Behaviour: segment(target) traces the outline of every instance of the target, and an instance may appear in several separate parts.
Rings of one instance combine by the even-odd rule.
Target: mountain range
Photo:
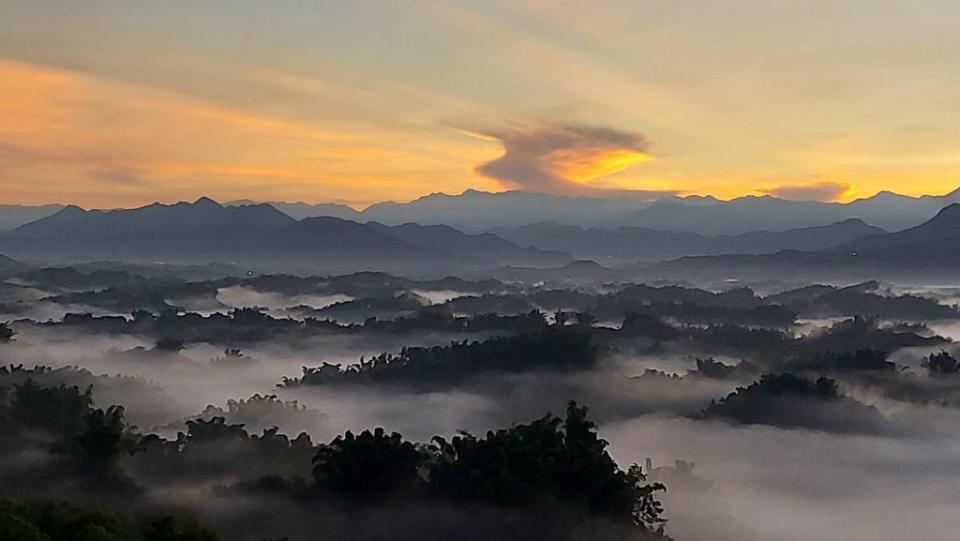
[[[514,227],[500,227],[484,233],[466,233],[449,225],[391,224],[373,221],[362,222],[333,217],[294,218],[268,204],[225,206],[205,197],[192,203],[154,204],[138,208],[103,211],[66,206],[55,213],[0,234],[0,253],[13,258],[0,260],[5,266],[20,265],[17,261],[64,264],[114,261],[135,264],[170,263],[184,265],[225,264],[266,271],[322,272],[380,270],[424,274],[500,269],[513,276],[535,276],[525,269],[541,269],[538,274],[560,276],[575,267],[581,275],[620,280],[672,280],[715,281],[724,279],[805,281],[824,280],[904,279],[913,281],[954,280],[960,268],[960,204],[948,204],[919,225],[891,233],[854,218],[829,224],[781,231],[758,231],[710,236],[691,232],[661,231],[646,227],[626,226],[608,229],[547,222]],[[702,210],[716,204],[702,198],[689,203]],[[910,198],[932,206],[935,198]],[[615,273],[603,269],[616,266]]]
[[[516,191],[493,193],[468,190],[458,195],[431,194],[407,203],[388,202],[378,203],[360,211],[343,204],[332,203],[312,204],[304,203],[268,202],[271,206],[296,220],[315,217],[331,217],[360,222],[377,222],[387,225],[414,223],[425,225],[449,225],[468,232],[482,232],[497,228],[515,229],[527,225],[547,222],[591,228],[617,229],[623,226],[710,236],[736,235],[753,231],[783,232],[788,230],[821,226],[856,218],[887,230],[900,230],[918,225],[945,206],[960,202],[960,190],[940,196],[912,197],[886,192],[847,203],[785,200],[769,196],[749,196],[723,201],[707,196],[666,197],[652,202],[623,197],[571,197]],[[34,206],[0,205],[0,231],[6,231],[55,213],[64,208],[59,205]],[[257,205],[253,200],[227,202],[230,207]]]
[[[543,222],[594,228],[640,227],[665,231],[696,233],[709,236],[741,234],[752,231],[780,232],[792,229],[821,226],[855,218],[888,230],[899,230],[920,224],[946,205],[960,202],[960,189],[945,195],[913,197],[884,192],[848,203],[785,200],[770,196],[749,196],[723,201],[707,196],[667,197],[652,202],[623,197],[571,197],[515,191],[492,193],[468,190],[458,195],[435,193],[407,203],[388,202],[375,204],[361,211],[339,204],[271,203],[276,208],[298,219],[319,216],[330,216],[364,222],[374,221],[390,225],[409,223],[450,225],[465,231],[479,232],[497,228],[513,228]]]
[[[772,253],[787,249],[813,251],[834,247],[864,236],[886,233],[884,229],[868,225],[860,219],[852,218],[829,225],[794,229],[781,232],[753,231],[736,235],[722,235],[714,237],[693,233],[666,231],[640,227],[620,227],[615,229],[591,228],[547,222],[528,225],[513,229],[497,228],[490,230],[499,236],[520,245],[565,252],[582,259],[590,259],[605,264],[615,264],[637,261],[660,261],[695,255],[748,254]]]
[[[489,234],[469,235],[448,226],[421,226],[414,224],[393,227],[375,223],[364,224],[331,217],[306,218],[298,221],[268,205],[223,206],[207,197],[194,202],[169,205],[157,203],[139,208],[107,211],[85,210],[71,205],[52,215],[0,234],[0,252],[18,259],[58,263],[72,263],[105,260],[138,263],[167,263],[188,264],[223,263],[270,269],[323,271],[367,269],[391,270],[463,268],[504,265],[560,265],[572,261],[569,255],[519,246]]]
[[[951,204],[941,210],[932,218],[917,226],[898,232],[863,236],[831,248],[815,251],[785,250],[771,254],[757,255],[729,255],[686,257],[649,266],[641,272],[644,279],[664,278],[699,281],[720,279],[805,281],[826,280],[847,282],[870,279],[884,279],[916,283],[955,282],[960,274],[960,204]]]

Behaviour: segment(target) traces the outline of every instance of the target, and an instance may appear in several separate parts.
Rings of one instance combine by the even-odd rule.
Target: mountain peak
[[[889,203],[898,203],[906,200],[915,199],[911,197],[887,190],[882,190],[871,196],[860,200],[863,201],[882,202]]]
[[[923,238],[928,240],[946,237],[960,236],[960,204],[953,203],[944,207],[932,218],[918,226],[901,232],[896,234],[898,238],[910,239]]]
[[[65,215],[74,215],[85,214],[87,211],[76,205],[71,204],[71,205],[66,206],[60,210],[57,214]]]
[[[211,198],[206,196],[202,196],[195,201],[192,205],[196,207],[223,208],[220,204]]]

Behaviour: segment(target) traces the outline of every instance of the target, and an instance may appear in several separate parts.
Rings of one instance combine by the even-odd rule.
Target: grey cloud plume
[[[481,136],[497,140],[503,145],[504,153],[501,157],[478,166],[476,172],[501,182],[505,187],[530,191],[571,195],[580,195],[596,190],[581,182],[616,173],[649,158],[649,143],[642,135],[609,128],[554,124],[537,124],[530,126],[517,126],[480,132]]]

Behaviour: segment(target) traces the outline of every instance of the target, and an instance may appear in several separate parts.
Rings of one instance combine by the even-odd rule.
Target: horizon
[[[127,206],[105,207],[87,206],[76,203],[62,201],[28,204],[0,201],[0,205],[30,207],[60,206],[65,207],[75,206],[85,210],[99,210],[103,211],[136,209],[156,204],[171,205],[182,203],[193,204],[203,199],[208,199],[223,206],[251,204],[273,204],[318,206],[331,205],[344,206],[361,213],[372,207],[383,204],[407,205],[432,197],[461,197],[471,193],[493,196],[499,196],[517,193],[555,197],[571,200],[586,199],[634,200],[639,207],[662,200],[674,198],[682,200],[693,199],[710,199],[722,204],[744,199],[770,199],[798,203],[822,203],[846,205],[875,198],[884,195],[915,199],[947,197],[960,191],[960,185],[947,191],[940,193],[913,195],[902,193],[892,190],[880,190],[870,195],[866,195],[845,201],[836,201],[813,199],[798,199],[781,197],[770,194],[748,194],[726,198],[721,198],[708,194],[666,195],[653,199],[641,199],[625,194],[606,194],[572,195],[520,190],[487,191],[468,188],[459,193],[435,192],[427,193],[408,200],[383,200],[364,205],[356,205],[341,201],[333,200],[310,202],[302,200],[260,200],[248,198],[220,199],[210,195],[201,194],[194,197],[158,199],[131,204]]]

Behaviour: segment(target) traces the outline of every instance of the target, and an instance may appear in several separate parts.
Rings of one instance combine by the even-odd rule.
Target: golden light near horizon
[[[650,155],[642,152],[627,150],[618,150],[594,154],[584,154],[566,150],[557,152],[550,158],[558,164],[554,170],[557,175],[581,183],[588,183],[593,180],[623,172],[634,166],[655,159]]]
[[[0,6],[0,185],[7,203],[73,202],[97,208],[209,196],[224,199],[335,201],[361,207],[382,200],[409,200],[430,192],[526,190],[563,194],[646,193],[713,195],[722,199],[752,195],[846,201],[888,190],[911,195],[946,193],[960,184],[960,143],[952,133],[960,117],[960,61],[940,52],[960,45],[958,34],[940,23],[960,8],[944,1],[921,6],[904,1],[867,9],[851,4],[763,2],[723,9],[698,2],[604,2],[589,10],[567,3],[504,2],[412,3],[363,9],[361,4],[333,3],[291,14],[243,0],[229,11],[201,4],[181,9],[166,5],[95,0],[89,3],[12,1]],[[929,23],[921,34],[898,24],[906,14]]]

